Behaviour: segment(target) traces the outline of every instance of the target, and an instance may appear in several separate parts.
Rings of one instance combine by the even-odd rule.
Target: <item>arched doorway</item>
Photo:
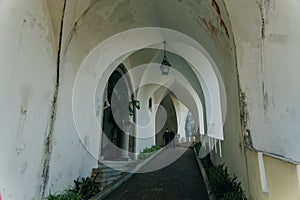
[[[133,97],[132,89],[130,79],[127,73],[127,71],[124,65],[120,64],[111,74],[107,82],[103,96],[104,100],[103,115],[102,132],[101,159],[104,160],[129,160],[130,158],[129,151],[134,152],[135,140],[133,136],[126,133],[126,128],[132,125],[127,122],[134,121],[133,116],[130,115],[128,107],[130,101]]]
[[[177,125],[178,125],[177,121],[177,117],[175,107],[170,95],[167,95],[161,102],[156,112],[155,122],[156,126],[155,128],[156,133],[157,133],[155,137],[156,141],[156,145],[163,146],[165,145],[163,138],[164,131],[168,128],[168,129],[173,131],[177,134],[178,133],[178,129]],[[163,128],[161,130],[157,130],[158,126],[157,125],[161,119],[160,118],[161,113],[163,113],[163,110],[161,109],[165,109],[166,115],[167,113],[166,121]]]

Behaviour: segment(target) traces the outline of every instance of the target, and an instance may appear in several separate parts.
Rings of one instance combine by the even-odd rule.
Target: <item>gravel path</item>
[[[148,171],[159,164],[167,163],[174,158],[179,157],[177,160],[166,167],[152,172],[134,174],[130,179],[115,190],[111,194],[104,199],[109,200],[151,200],[157,200],[161,199],[166,200],[173,200],[177,199],[182,200],[191,200],[195,199],[200,200],[208,200],[206,189],[192,149],[177,148],[173,149],[169,149],[165,150],[142,168],[142,171]],[[183,154],[181,157],[177,156]]]

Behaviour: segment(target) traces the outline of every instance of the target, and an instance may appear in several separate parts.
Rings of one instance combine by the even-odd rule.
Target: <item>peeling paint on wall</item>
[[[240,109],[240,113],[241,129],[244,139],[244,145],[249,148],[252,149],[253,147],[252,139],[251,135],[250,130],[248,127],[249,119],[249,113],[247,107],[246,96],[245,92],[242,91],[241,86],[239,81],[238,80],[239,97]]]

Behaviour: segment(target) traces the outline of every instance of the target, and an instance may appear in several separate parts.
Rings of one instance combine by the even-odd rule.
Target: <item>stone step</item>
[[[98,163],[98,167],[100,168],[104,168],[109,167],[107,168],[112,168],[116,169],[120,171],[124,171],[128,170],[131,165],[133,161],[104,161],[100,163]]]
[[[102,172],[104,171],[98,172],[93,172],[91,176],[92,178],[97,176],[97,180],[99,177],[104,178],[112,176],[113,178],[113,176],[117,176],[121,174],[122,173],[124,172],[120,171],[111,169],[106,171]],[[98,177],[97,175],[98,173]]]
[[[93,177],[97,175],[98,174],[100,175],[111,172],[119,171],[121,171],[113,168],[106,167],[102,167],[100,168],[96,168],[92,169],[92,174],[91,176]]]
[[[112,168],[106,167],[108,166],[103,166],[103,168],[94,168],[92,171],[91,178],[95,178],[96,177],[95,181],[96,183],[100,183],[100,187],[98,187],[102,190],[109,185],[125,176],[127,174],[125,173]]]
[[[117,176],[106,177],[101,179],[97,179],[99,180],[96,179],[96,183],[97,182],[99,181],[100,184],[101,182],[104,187],[103,183],[104,184],[117,180],[121,178],[126,174],[123,173],[121,174],[120,174]]]

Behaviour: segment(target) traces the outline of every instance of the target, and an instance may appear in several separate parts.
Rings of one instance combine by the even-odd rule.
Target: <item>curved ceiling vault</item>
[[[106,0],[102,1],[94,1],[87,6],[82,6],[74,16],[66,16],[67,20],[74,24],[73,28],[68,27],[66,28],[64,45],[66,58],[65,58],[72,67],[79,71],[80,67],[92,66],[90,72],[98,72],[93,75],[96,78],[109,74],[114,68],[107,67],[117,59],[121,62],[130,55],[141,49],[148,48],[154,48],[161,49],[160,45],[162,41],[167,40],[169,47],[168,51],[171,51],[187,60],[190,67],[201,84],[205,98],[205,107],[207,116],[207,120],[209,124],[217,123],[217,127],[222,127],[225,117],[224,108],[226,100],[224,96],[224,88],[223,81],[225,68],[231,68],[233,72],[235,69],[235,55],[232,35],[229,28],[230,25],[223,2],[218,4],[214,1],[202,1],[188,0],[190,1],[171,0],[159,1],[155,0],[150,2],[145,0]],[[135,28],[140,28],[140,34],[132,38],[128,33]],[[208,130],[208,134],[219,139],[223,139],[223,133],[217,136],[212,131]],[[115,35],[122,38],[119,40],[110,40],[109,37]],[[216,116],[209,115],[216,110],[223,110]],[[163,27],[165,31],[156,32],[154,27]],[[82,99],[76,103],[86,103],[82,97],[77,99]],[[205,77],[209,74],[213,75],[213,79]],[[149,27],[145,33],[142,27]],[[127,31],[125,35],[120,35],[123,31]],[[73,108],[78,108],[75,101]],[[217,122],[213,122],[214,118],[218,118]],[[76,82],[81,81],[77,76]],[[105,44],[105,49],[100,47]],[[222,51],[225,47],[228,51]],[[185,36],[191,38],[186,40]],[[218,133],[224,130],[217,130]],[[129,43],[134,41],[134,45]],[[84,89],[78,85],[79,89]],[[169,33],[173,31],[177,33]],[[92,80],[87,81],[92,83]],[[98,61],[102,59],[101,63]],[[76,90],[74,94],[76,97]]]

